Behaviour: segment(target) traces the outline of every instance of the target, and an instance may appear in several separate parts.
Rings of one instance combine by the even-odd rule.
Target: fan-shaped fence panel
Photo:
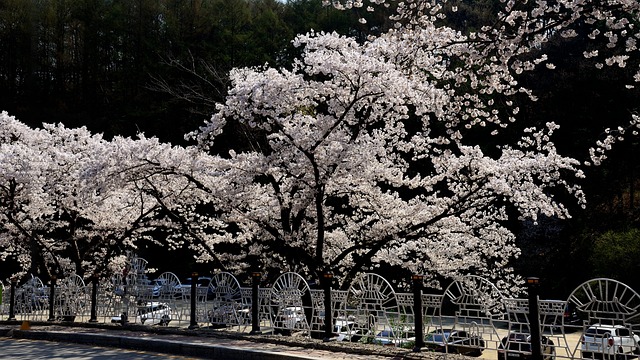
[[[468,275],[451,283],[445,290],[441,305],[440,314],[441,324],[427,334],[428,340],[447,332],[457,331],[458,334],[465,334],[465,351],[471,354],[478,355],[482,353],[486,347],[497,348],[501,338],[496,329],[494,321],[503,319],[505,315],[504,297],[500,291],[489,281],[481,277]],[[444,350],[449,352],[462,350],[447,341],[444,345]]]
[[[276,279],[271,289],[271,304],[272,324],[275,333],[289,334],[296,332],[303,331],[310,335],[310,325],[313,312],[313,303],[308,283],[297,273],[288,272],[283,274]]]
[[[494,319],[503,317],[505,312],[502,293],[490,282],[482,277],[469,275],[455,281],[448,286],[444,293],[445,297],[443,303],[443,307],[447,306],[448,301],[454,306],[449,309],[442,308],[444,314],[448,310],[453,310],[455,316],[459,318],[459,321],[463,321],[467,318],[472,319]]]
[[[369,273],[365,273],[356,278],[350,286],[347,301],[347,313],[349,317],[353,319],[356,325],[362,329],[362,333],[365,341],[387,345],[400,345],[408,340],[409,334],[404,331],[406,330],[395,326],[401,322],[399,314],[397,301],[394,290],[387,280],[377,274]]]
[[[161,301],[166,301],[173,302],[182,295],[181,288],[181,283],[178,277],[174,273],[170,272],[163,272],[155,281],[153,291],[154,295],[157,294],[156,297]]]
[[[49,287],[44,285],[40,278],[33,275],[23,284],[16,289],[15,304],[15,314],[18,319],[43,321],[48,319],[49,297]]]
[[[605,324],[620,325],[639,322],[640,308],[640,297],[638,293],[625,284],[615,280],[603,278],[597,278],[585,282],[578,286],[569,296],[568,300],[569,306],[573,307],[584,316],[588,323],[598,323]]]
[[[222,327],[227,327],[231,326],[244,327],[249,324],[249,320],[251,316],[250,309],[243,301],[243,296],[239,281],[231,273],[224,272],[214,275],[210,281],[208,288],[211,295],[211,299],[207,301],[207,322],[215,326]]]
[[[74,321],[76,316],[83,315],[85,307],[88,308],[90,300],[88,295],[87,288],[83,279],[79,276],[74,274],[66,278],[58,280],[55,291],[54,307],[56,319],[64,321]]]
[[[130,254],[127,259],[122,273],[114,274],[111,280],[113,284],[115,293],[120,296],[130,296],[138,300],[150,300],[152,287],[147,277],[146,272],[148,263],[145,259]]]
[[[637,292],[625,284],[612,279],[602,278],[595,278],[580,284],[568,297],[565,310],[568,320],[577,323],[575,327],[583,332],[582,341],[577,344],[573,350],[572,356],[590,359],[606,357],[627,358],[636,357],[640,352],[640,338],[638,334],[637,327],[640,322],[640,297]],[[564,329],[572,327],[564,325]]]

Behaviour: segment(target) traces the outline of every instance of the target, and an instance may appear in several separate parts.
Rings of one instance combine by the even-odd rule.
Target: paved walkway
[[[444,355],[424,352],[416,353],[410,350],[390,348],[380,346],[342,343],[325,343],[321,341],[306,339],[295,340],[289,337],[282,337],[280,341],[271,337],[256,336],[253,341],[246,336],[225,336],[219,332],[206,334],[202,332],[184,331],[155,333],[144,331],[133,331],[109,327],[76,327],[56,325],[46,325],[30,324],[29,329],[20,330],[20,325],[0,325],[0,336],[7,336],[15,338],[69,342],[148,351],[200,358],[233,360],[238,359],[248,360],[259,359],[290,359],[294,360],[309,359],[363,360],[416,359],[438,359]],[[454,359],[454,355],[448,355],[448,359]]]

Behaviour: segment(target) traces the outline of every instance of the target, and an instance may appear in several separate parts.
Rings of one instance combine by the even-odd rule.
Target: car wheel
[[[619,347],[615,356],[615,359],[618,360],[625,360],[629,358],[630,356],[628,354],[624,353],[624,351],[622,347]],[[630,357],[635,357],[636,356],[632,356]]]
[[[160,325],[163,326],[168,326],[169,322],[170,322],[170,318],[166,315],[165,315],[161,318],[160,323]]]
[[[482,356],[483,350],[480,348],[476,348],[478,349],[475,349],[469,353],[469,356],[475,357],[479,357]]]

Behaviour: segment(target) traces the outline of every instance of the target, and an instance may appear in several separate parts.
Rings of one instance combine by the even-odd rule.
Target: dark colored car
[[[474,356],[480,356],[485,348],[485,342],[479,335],[473,334],[463,330],[447,329],[438,329],[427,334],[425,341],[425,345],[428,349],[439,352],[456,353]]]
[[[498,360],[523,360],[532,359],[531,335],[526,333],[517,333],[515,332],[502,339],[498,349]],[[541,336],[541,351],[543,360],[553,360],[555,357],[555,350],[553,341],[544,336]]]
[[[563,317],[563,324],[568,327],[569,330],[573,330],[582,325],[583,321],[578,312],[574,304],[568,304],[565,309]]]

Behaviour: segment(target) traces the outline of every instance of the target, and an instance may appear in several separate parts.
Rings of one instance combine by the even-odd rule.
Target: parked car
[[[576,326],[581,325],[583,320],[582,319],[579,314],[575,306],[576,305],[568,304],[565,308],[565,310],[563,316],[563,323],[566,327],[567,325],[572,326]]]
[[[627,328],[621,325],[613,325],[595,324],[586,329],[581,339],[581,350],[583,358],[623,358],[640,354],[640,337]]]
[[[336,320],[333,331],[337,341],[345,341],[358,342],[362,337],[366,335],[367,329],[361,327],[353,321],[347,320]]]
[[[525,360],[532,359],[531,335],[527,333],[512,332],[508,336],[503,338],[498,348],[498,360]],[[555,357],[555,350],[553,341],[545,336],[541,335],[541,351],[543,360],[553,360]]]
[[[582,328],[583,319],[580,316],[574,304],[569,303],[565,307],[562,317],[548,317],[543,320],[548,321],[553,321],[551,322],[543,322],[543,325],[550,325],[554,332],[564,331],[565,332],[571,332],[583,329]]]
[[[171,309],[166,303],[158,302],[148,302],[137,308],[135,323],[150,325],[158,324],[162,326],[167,326],[171,320]],[[111,322],[124,324],[128,321],[128,317],[125,313],[120,315],[112,317]]]
[[[171,282],[164,278],[159,278],[152,280],[148,286],[151,288],[151,295],[154,297],[172,297],[177,298],[182,296],[182,284],[178,282],[175,283]]]
[[[425,345],[428,349],[439,352],[458,353],[473,356],[480,356],[485,348],[485,342],[481,336],[463,330],[449,329],[438,329],[431,332],[425,337]]]

